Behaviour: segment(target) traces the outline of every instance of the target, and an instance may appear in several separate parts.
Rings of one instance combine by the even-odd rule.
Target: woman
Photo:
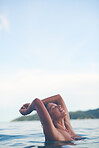
[[[48,141],[54,141],[52,140],[59,141],[72,141],[76,139],[81,139],[81,137],[75,134],[72,127],[70,123],[70,119],[68,111],[66,106],[61,96],[60,95],[56,95],[42,100],[40,100],[36,98],[31,104],[29,103],[23,105],[20,110],[19,110],[22,115],[26,115],[30,113],[34,110],[36,110],[40,118],[41,124],[42,122],[43,130],[45,135],[45,139]]]

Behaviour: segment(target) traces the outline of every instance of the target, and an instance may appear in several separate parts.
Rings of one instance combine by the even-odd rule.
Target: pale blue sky
[[[64,99],[68,107],[69,111],[82,110],[93,109],[99,107],[99,8],[99,0],[27,0],[19,0],[15,1],[11,0],[0,0],[0,121],[9,121],[14,118],[21,116],[18,111],[20,107],[23,103],[30,102],[36,97],[41,99],[55,94],[60,93]]]

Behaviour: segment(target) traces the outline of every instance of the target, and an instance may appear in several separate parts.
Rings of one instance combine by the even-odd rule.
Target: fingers
[[[27,108],[23,105],[22,108],[23,109]]]
[[[29,103],[27,103],[22,106],[24,110],[24,108],[29,108],[27,107],[31,104]]]
[[[25,109],[20,109],[19,111],[23,116],[25,112]]]
[[[30,104],[31,103],[27,103],[25,104],[20,108],[19,112],[23,115],[25,115]]]

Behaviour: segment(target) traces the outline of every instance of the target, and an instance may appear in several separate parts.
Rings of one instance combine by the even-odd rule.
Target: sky
[[[11,0],[0,0],[0,122],[7,122],[21,116],[19,112],[20,107],[25,103],[32,102],[36,98],[42,99],[53,95],[60,94],[63,98],[66,104],[69,111],[86,110],[91,109],[95,109],[99,107],[99,1],[97,0],[27,0],[19,0],[15,1]]]

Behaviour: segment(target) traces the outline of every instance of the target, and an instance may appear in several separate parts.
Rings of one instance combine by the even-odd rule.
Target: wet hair
[[[48,106],[49,103],[48,103],[46,104],[45,105],[45,106],[48,112],[49,112]],[[50,114],[51,113],[49,113],[49,114]]]
[[[47,108],[48,103],[46,105],[45,103],[46,110]]]

